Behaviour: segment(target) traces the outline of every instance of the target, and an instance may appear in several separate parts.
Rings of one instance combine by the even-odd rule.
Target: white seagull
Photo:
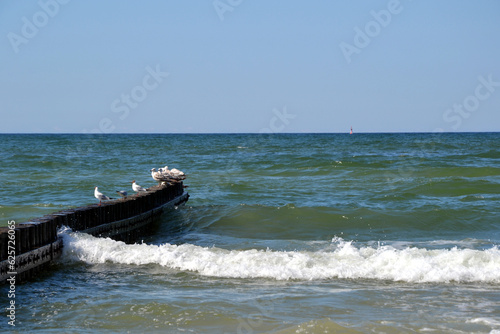
[[[106,196],[100,192],[99,191],[97,186],[96,186],[94,191],[94,195],[99,201],[99,206],[101,205],[101,201],[106,200],[111,200],[113,199],[107,196]]]
[[[162,181],[161,175],[162,176],[161,170],[157,172],[155,168],[152,168],[151,170],[151,174],[152,178],[156,181]]]
[[[171,171],[170,169],[170,174],[175,177],[180,177],[185,176],[185,173],[175,168],[174,167]]]
[[[144,188],[136,184],[135,180],[133,181],[132,182],[132,189],[136,192],[145,192],[148,191]]]

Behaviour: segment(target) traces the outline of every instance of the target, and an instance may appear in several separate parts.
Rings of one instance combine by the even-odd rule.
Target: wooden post
[[[0,261],[7,260],[8,256],[8,232],[9,228],[7,227],[0,227]]]

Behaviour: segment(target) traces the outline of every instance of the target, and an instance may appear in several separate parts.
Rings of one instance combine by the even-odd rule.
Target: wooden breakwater
[[[159,185],[148,189],[148,192],[142,192],[120,199],[104,202],[100,206],[96,204],[65,210],[51,214],[9,227],[0,227],[0,284],[5,283],[8,278],[16,276],[16,282],[28,280],[44,269],[55,259],[61,255],[64,241],[57,234],[59,228],[66,226],[75,231],[79,231],[102,237],[108,237],[130,243],[150,232],[155,219],[161,215],[165,209],[179,205],[187,201],[190,196],[184,190],[183,182],[176,182],[168,185]]]

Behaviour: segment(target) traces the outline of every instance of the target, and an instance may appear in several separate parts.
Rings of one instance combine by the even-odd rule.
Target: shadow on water
[[[488,223],[477,217],[472,213],[460,208],[444,210],[433,205],[414,212],[410,216],[406,210],[380,210],[362,207],[348,209],[327,207],[302,207],[291,204],[276,207],[257,204],[251,205],[240,204],[238,205],[218,205],[182,206],[167,212],[156,222],[154,233],[142,240],[149,244],[176,244],[191,243],[204,246],[216,244],[223,247],[225,243],[234,244],[236,239],[246,242],[273,240],[321,241],[328,242],[337,237],[362,242],[374,241],[407,240],[410,233],[415,240],[462,240],[464,233],[470,238],[495,238],[499,236],[483,234],[492,229]]]
[[[174,244],[183,244],[185,237],[191,233],[198,231],[210,226],[218,221],[220,217],[226,214],[230,211],[230,207],[219,205],[212,205],[194,206],[184,205],[165,212],[155,223],[154,230],[154,234],[144,238],[144,243],[157,244],[163,244],[167,243]]]

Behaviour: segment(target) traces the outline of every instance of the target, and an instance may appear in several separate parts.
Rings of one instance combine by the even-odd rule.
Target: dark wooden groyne
[[[62,238],[58,236],[58,229],[65,225],[75,231],[79,231],[102,237],[108,237],[130,243],[134,242],[146,234],[151,232],[152,224],[166,209],[174,207],[187,201],[190,195],[184,191],[183,183],[179,181],[168,185],[160,185],[150,188],[145,192],[138,193],[121,199],[103,202],[101,206],[94,204],[83,207],[65,210],[47,215],[24,223],[15,224],[15,228],[0,227],[0,284],[15,275],[17,282],[28,280],[44,269],[55,259],[61,255],[63,246]]]

